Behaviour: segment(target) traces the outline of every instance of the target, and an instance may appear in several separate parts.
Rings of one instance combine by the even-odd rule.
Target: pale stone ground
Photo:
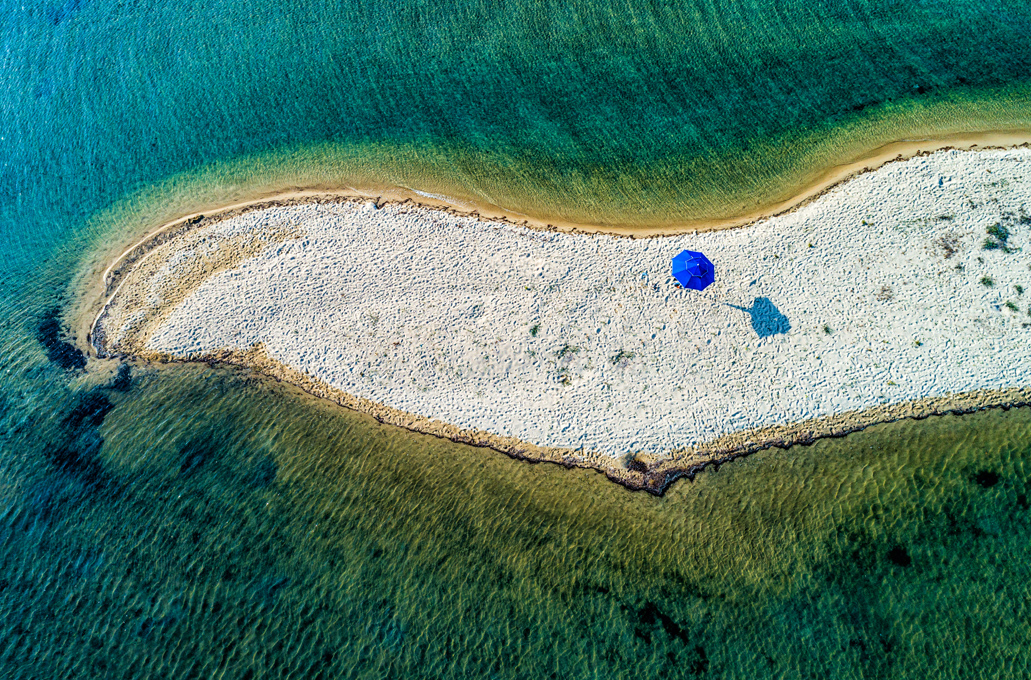
[[[419,415],[544,446],[581,449],[619,457],[631,451],[662,454],[737,431],[946,394],[1028,385],[1031,361],[1031,151],[1020,150],[980,152],[947,151],[894,163],[850,181],[795,212],[729,231],[646,240],[540,232],[406,205],[316,204],[263,209],[206,228],[210,249],[222,240],[296,223],[304,236],[272,245],[231,269],[212,275],[173,310],[146,341],[147,349],[187,357],[262,343],[269,356],[344,392]],[[705,252],[717,268],[716,283],[703,293],[676,288],[669,273],[671,257],[684,248]],[[153,292],[197,256],[196,248],[174,254],[150,283]],[[988,227],[998,224],[1009,230],[1008,249],[984,250]],[[107,343],[117,351],[122,327],[108,327]]]

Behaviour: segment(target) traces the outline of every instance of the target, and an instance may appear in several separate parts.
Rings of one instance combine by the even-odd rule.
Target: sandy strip
[[[947,151],[892,164],[850,180],[795,212],[738,230],[641,240],[538,231],[410,205],[344,201],[296,203],[242,212],[175,231],[116,269],[117,290],[95,323],[92,339],[99,352],[168,359],[214,358],[253,366],[390,423],[496,448],[521,457],[595,467],[630,485],[660,490],[674,478],[702,464],[759,448],[852,431],[873,422],[1031,401],[1026,374],[1031,362],[1031,151],[1020,150],[980,152]],[[683,248],[705,251],[717,265],[717,283],[701,294],[676,288],[669,277],[669,259]]]

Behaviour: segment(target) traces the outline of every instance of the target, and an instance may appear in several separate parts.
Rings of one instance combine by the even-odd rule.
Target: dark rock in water
[[[104,477],[104,472],[99,460],[99,452],[103,444],[103,439],[94,431],[89,431],[81,436],[45,449],[44,454],[49,463],[57,470],[68,474],[90,485],[96,485],[102,482]]]
[[[63,508],[76,508],[86,498],[99,493],[109,493],[117,490],[114,480],[102,465],[99,454],[104,440],[93,430],[89,430],[79,437],[45,449],[44,456],[53,469],[28,490],[24,502],[26,512],[24,529],[38,521],[49,523]],[[87,569],[90,565],[80,565]]]
[[[697,676],[706,674],[710,665],[704,648],[697,644],[694,648],[694,658],[691,663],[690,670],[691,674]]]
[[[647,472],[647,466],[641,461],[635,458],[632,458],[627,465],[628,470],[635,472],[643,473]]]
[[[267,457],[260,460],[254,467],[248,481],[250,485],[260,489],[269,487],[275,482],[278,472],[278,465],[275,460],[270,457]]]
[[[888,559],[893,563],[904,568],[910,566],[912,561],[907,551],[902,546],[896,546],[890,550],[887,554]]]
[[[114,407],[105,395],[94,390],[86,394],[65,418],[64,423],[74,428],[86,426],[95,428],[100,426],[107,415]]]
[[[136,627],[136,636],[143,638],[147,638],[154,634],[158,633],[165,628],[174,625],[184,617],[184,613],[176,606],[172,611],[165,615],[160,617],[148,616],[141,618]]]
[[[131,388],[132,382],[131,369],[128,364],[123,363],[119,367],[115,377],[107,386],[108,389],[120,392],[126,392]]]
[[[92,448],[81,449],[70,445],[63,445],[46,449],[45,454],[48,461],[56,468],[67,471],[80,472],[89,469],[94,463],[95,457]]]
[[[650,626],[659,623],[663,629],[670,638],[676,638],[686,645],[689,641],[689,634],[669,616],[660,610],[654,602],[648,601],[638,612],[638,619],[640,623]]]
[[[49,16],[51,21],[54,26],[58,26],[71,19],[78,13],[82,6],[82,0],[66,0],[58,6],[49,11]]]
[[[44,315],[37,332],[37,339],[45,349],[48,359],[62,368],[68,370],[77,370],[86,367],[86,357],[82,352],[62,338],[60,323],[58,319],[59,310],[54,308]]]
[[[65,416],[61,423],[63,427],[53,434],[50,445],[44,450],[44,456],[56,471],[75,479],[79,483],[84,484],[87,490],[94,491],[111,481],[101,463],[99,454],[104,442],[97,430],[114,406],[99,388],[82,395],[75,405]]]
[[[49,474],[30,486],[25,494],[23,506],[27,523],[38,520],[48,522],[62,503],[65,496],[74,495],[76,482],[70,476],[62,474]]]
[[[181,463],[179,474],[183,476],[189,476],[199,471],[208,461],[213,459],[218,451],[218,445],[209,438],[205,437],[195,437],[180,448]]]
[[[265,579],[254,586],[253,591],[253,598],[256,604],[262,607],[274,607],[281,594],[289,585],[291,581],[290,577],[282,576],[276,577],[272,576]]]
[[[995,486],[1000,480],[1000,476],[996,473],[986,470],[979,470],[974,476],[974,481],[983,488],[989,488]]]

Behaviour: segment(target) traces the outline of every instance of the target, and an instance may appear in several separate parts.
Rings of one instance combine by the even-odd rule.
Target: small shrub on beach
[[[540,324],[536,324],[530,328],[530,332],[531,336],[536,337],[537,337],[540,329]]]
[[[893,300],[894,294],[892,287],[888,285],[883,285],[875,295],[876,299],[883,302]]]
[[[990,288],[994,286],[994,280],[989,276],[984,276],[980,279],[980,283],[986,287]]]
[[[560,349],[557,355],[559,359],[561,359],[579,352],[580,348],[576,346],[573,346],[567,343]]]
[[[1009,229],[1000,223],[997,223],[990,226],[985,230],[989,237],[985,239],[983,246],[983,250],[1001,250],[1005,253],[1009,253],[1013,252],[1008,246],[1008,240],[1010,236]]]
[[[1018,308],[1016,304],[1011,301],[1007,301],[1004,305],[1006,308],[1014,312],[1018,312]]]
[[[823,332],[828,335],[832,334],[832,330],[829,325],[825,324],[823,326]]]
[[[1024,288],[1020,285],[1018,284],[1014,286],[1014,287],[1018,295],[1023,295],[1024,291]]]
[[[988,227],[986,231],[989,236],[1004,242],[1007,241],[1010,235],[1009,229],[1000,222],[998,222]]]
[[[959,251],[959,238],[954,234],[943,234],[934,241],[934,245],[943,255],[945,259],[949,259]]]
[[[636,356],[634,352],[621,349],[621,350],[610,358],[610,361],[613,366],[624,365]]]

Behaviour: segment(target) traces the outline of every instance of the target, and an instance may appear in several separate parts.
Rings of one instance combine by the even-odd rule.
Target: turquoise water
[[[38,208],[42,195],[57,193],[70,217],[85,217],[95,208],[175,173],[239,157],[300,151],[282,172],[303,173],[312,163],[302,150],[317,147],[318,163],[341,162],[343,178],[431,186],[524,212],[593,222],[644,223],[734,214],[793,192],[817,171],[879,143],[925,132],[1031,129],[1029,9],[1023,0],[960,2],[825,0],[667,3],[638,0],[603,2],[309,2],[270,7],[264,2],[163,3],[66,0],[53,3],[5,3],[0,31],[4,41],[2,101],[5,168],[0,177],[1,213],[13,221]]]
[[[499,3],[163,3],[69,0],[38,4],[0,3],[0,230],[5,245],[0,274],[0,677],[762,677],[1027,677],[1031,413],[1026,408],[897,424],[812,446],[765,452],[677,484],[662,498],[628,492],[595,473],[519,463],[498,455],[383,427],[246,372],[215,368],[134,366],[108,376],[85,370],[59,336],[82,264],[178,213],[295,186],[410,186],[540,216],[632,226],[735,215],[784,197],[833,163],[909,135],[1030,129],[1031,11],[1024,2],[659,2]]]

